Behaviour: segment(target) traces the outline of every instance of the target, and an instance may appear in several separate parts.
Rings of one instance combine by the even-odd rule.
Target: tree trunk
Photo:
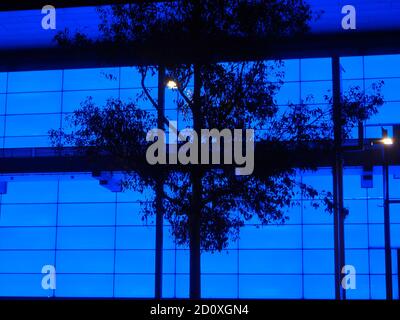
[[[200,228],[201,218],[202,196],[202,174],[199,166],[194,166],[191,174],[192,182],[192,197],[191,212],[189,212],[190,258],[190,299],[201,299],[201,245]],[[193,122],[194,130],[200,135],[202,123],[200,94],[201,96],[201,82],[200,69],[198,65],[194,65],[194,83],[193,106]]]

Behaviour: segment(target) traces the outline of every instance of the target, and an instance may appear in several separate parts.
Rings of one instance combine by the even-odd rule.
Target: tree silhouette
[[[158,74],[159,66],[139,66],[142,89],[135,101],[127,103],[117,99],[109,99],[105,106],[96,106],[90,98],[70,117],[71,130],[53,130],[49,133],[55,146],[73,145],[79,147],[94,159],[104,153],[113,155],[114,160],[125,172],[124,186],[140,191],[147,187],[161,192],[163,216],[170,222],[177,244],[190,246],[191,298],[200,298],[200,250],[220,251],[239,236],[239,231],[246,221],[257,218],[261,224],[285,223],[288,208],[296,204],[296,191],[312,201],[314,208],[323,205],[329,213],[333,209],[331,192],[319,192],[310,186],[296,182],[297,171],[315,169],[312,163],[296,169],[287,159],[291,150],[310,150],[310,144],[317,143],[328,150],[333,146],[332,100],[329,94],[325,97],[327,108],[312,104],[312,96],[297,104],[290,104],[284,112],[278,107],[275,97],[284,82],[284,61],[246,61],[244,62],[173,64],[166,66],[166,79],[172,79],[177,83],[175,105],[185,117],[185,121],[197,132],[204,128],[256,130],[256,146],[265,146],[277,159],[272,161],[264,155],[255,164],[255,173],[249,176],[236,176],[232,166],[157,166],[153,168],[146,166],[145,154],[148,144],[145,140],[148,131],[157,126],[157,116],[140,108],[141,103],[148,101],[161,113],[157,99],[146,85],[146,78]],[[280,37],[306,33],[313,14],[305,1],[216,1],[181,0],[172,2],[119,5],[98,9],[101,19],[99,39],[93,40],[78,32],[71,33],[67,30],[56,36],[59,45],[80,47],[108,43],[115,45],[157,43],[177,43],[189,39],[193,45],[206,43],[206,39],[249,38],[271,41]],[[369,95],[358,87],[351,88],[343,97],[343,116],[344,136],[349,136],[352,129],[375,113],[383,101],[380,91],[382,83],[376,83]],[[143,201],[143,216],[154,215],[157,211],[154,193],[152,198]],[[164,186],[161,190],[156,187],[161,178]]]

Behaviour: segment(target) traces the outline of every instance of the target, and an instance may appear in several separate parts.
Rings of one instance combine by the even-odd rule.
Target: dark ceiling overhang
[[[51,5],[57,8],[81,7],[88,6],[96,6],[116,4],[134,3],[153,2],[160,2],[173,1],[171,0],[54,0],[50,1],[38,0],[17,0],[15,1],[3,1],[0,5],[0,11],[32,10],[39,9],[46,5]]]
[[[291,38],[279,39],[205,39],[201,42],[196,42],[191,39],[181,39],[177,41],[168,41],[136,44],[121,46],[93,46],[85,48],[70,49],[53,47],[12,49],[0,49],[0,71],[7,71],[30,70],[102,67],[128,65],[149,65],[170,64],[186,62],[190,63],[198,61],[203,62],[250,60],[259,59],[277,59],[329,57],[334,55],[343,56],[377,55],[382,54],[395,54],[400,53],[400,31],[389,31],[363,32],[359,30],[348,30],[337,33],[330,33],[313,34]],[[54,0],[50,2],[42,0],[26,0],[0,2],[0,11],[40,9],[45,5],[50,4],[57,8],[92,6],[131,3],[156,2],[166,2],[175,0]]]

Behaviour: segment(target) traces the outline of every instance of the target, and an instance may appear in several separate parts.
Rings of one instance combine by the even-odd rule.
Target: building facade
[[[0,297],[91,297],[114,298],[154,298],[155,264],[155,221],[141,219],[139,202],[148,196],[134,191],[114,192],[100,185],[91,172],[59,172],[0,173]],[[202,297],[209,298],[313,299],[335,299],[333,217],[322,208],[314,209],[309,202],[300,196],[298,206],[288,209],[286,224],[261,226],[255,221],[249,221],[241,230],[239,240],[231,243],[222,253],[202,253]],[[117,68],[95,69],[74,69],[9,72],[0,73],[0,144],[4,150],[12,150],[16,154],[51,146],[48,134],[48,130],[67,126],[66,117],[88,97],[92,97],[99,106],[112,97],[127,101],[134,100],[140,89],[139,75],[134,67],[122,66]],[[345,167],[344,176],[344,204],[351,214],[345,219],[345,232],[346,264],[354,266],[356,273],[356,288],[347,290],[347,299],[386,299],[383,209],[383,183],[382,168],[376,165],[372,170],[372,183],[367,187],[361,183],[364,169],[360,166]],[[392,125],[400,121],[400,55],[358,56],[341,58],[343,90],[357,84],[367,92],[376,81],[384,80],[383,94],[385,101],[378,114],[369,120],[364,133],[366,138],[379,138],[381,127],[386,126],[392,136]],[[284,61],[285,80],[276,100],[282,110],[290,103],[299,103],[311,95],[313,103],[323,106],[326,102],[323,96],[332,94],[332,60],[328,58],[294,59]],[[189,296],[189,248],[176,246],[166,221],[163,254],[163,298],[184,298]],[[400,214],[394,204],[391,208],[391,239],[393,262],[393,281],[394,297],[398,298],[397,250],[400,246]],[[298,180],[321,190],[332,191],[332,168],[321,168],[314,172],[298,173]],[[167,90],[166,113],[168,119],[177,121],[181,127],[186,126],[174,103],[175,91]],[[390,166],[390,198],[399,198],[400,167]],[[45,289],[41,284],[46,275],[43,266],[54,266],[56,273],[56,289]],[[157,75],[147,83],[157,92]],[[151,110],[151,105],[143,104],[144,109]],[[114,74],[111,81],[104,74]]]

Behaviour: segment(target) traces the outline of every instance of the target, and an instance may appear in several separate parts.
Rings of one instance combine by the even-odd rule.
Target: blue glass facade
[[[155,226],[152,220],[142,221],[139,212],[139,201],[144,199],[144,195],[133,191],[114,193],[103,187],[88,173],[50,174],[27,174],[21,175],[1,175],[0,180],[8,181],[8,191],[0,196],[0,296],[57,297],[108,297],[149,298],[154,296],[155,266]],[[250,221],[242,228],[239,240],[231,243],[222,253],[202,253],[202,296],[206,298],[334,299],[334,263],[333,218],[321,208],[314,210],[308,200],[298,198],[301,205],[287,210],[288,220],[284,225],[259,226],[257,221]],[[109,98],[134,99],[140,91],[139,75],[133,67],[119,68],[39,71],[0,73],[0,143],[3,148],[49,147],[48,129],[66,127],[65,117],[79,106],[86,97],[90,96],[100,105]],[[378,167],[373,169],[373,188],[361,188],[361,167],[345,169],[344,180],[345,206],[351,211],[346,220],[346,262],[357,269],[357,289],[346,291],[349,299],[385,299],[382,169]],[[400,94],[396,87],[400,80],[400,55],[341,58],[344,90],[353,85],[359,85],[367,91],[373,82],[384,80],[385,103],[378,114],[367,124],[395,122],[400,115]],[[331,59],[285,60],[285,81],[276,99],[282,110],[290,103],[298,103],[312,95],[311,103],[325,105],[324,95],[330,95],[332,86]],[[176,246],[166,222],[163,261],[163,297],[168,298],[183,298],[189,296],[189,249]],[[319,189],[332,191],[332,174],[330,168],[320,168],[317,172],[299,173],[298,180]],[[44,265],[52,265],[56,268],[57,286],[55,290],[44,290],[41,285]],[[393,257],[400,244],[400,218],[394,206],[391,211]],[[171,120],[177,120],[184,126],[173,102],[175,93],[167,90],[166,115]],[[398,198],[399,168],[390,167],[391,198]],[[366,127],[366,137],[379,137],[380,133],[372,127]],[[397,259],[393,260],[395,298],[397,295]],[[157,78],[148,78],[148,85],[156,94]],[[143,108],[151,110],[151,104],[142,103]],[[105,74],[114,74],[113,80],[106,79]]]

